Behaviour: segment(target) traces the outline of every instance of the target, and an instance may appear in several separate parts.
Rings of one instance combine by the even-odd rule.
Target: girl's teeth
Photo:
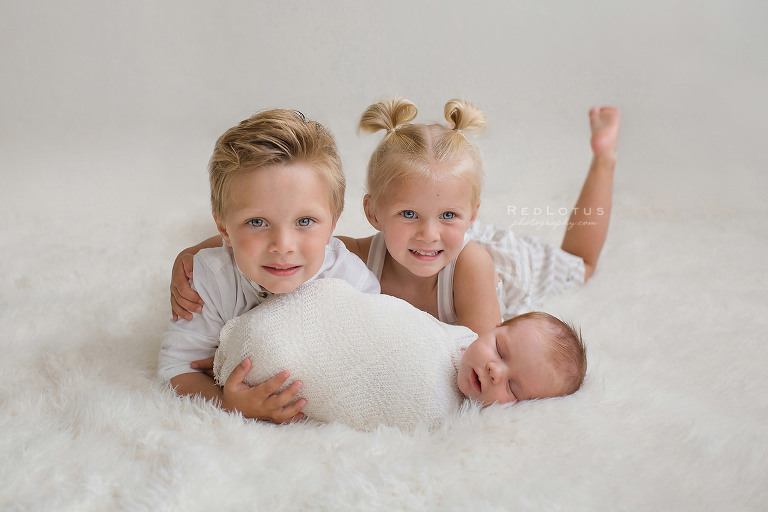
[[[427,252],[423,252],[415,250],[412,251],[415,253],[421,255],[430,256],[434,256],[438,254],[439,252],[440,251]]]

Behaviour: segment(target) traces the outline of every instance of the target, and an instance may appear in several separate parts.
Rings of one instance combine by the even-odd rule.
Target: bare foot
[[[590,123],[592,133],[591,142],[591,146],[595,157],[604,157],[615,158],[621,114],[619,109],[615,107],[608,106],[592,108],[589,113]]]

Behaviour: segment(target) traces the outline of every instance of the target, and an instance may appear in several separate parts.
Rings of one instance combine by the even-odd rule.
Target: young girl
[[[613,107],[594,108],[590,112],[593,159],[581,193],[572,212],[561,248],[532,237],[517,237],[510,231],[480,224],[475,221],[480,202],[482,167],[478,151],[465,135],[465,131],[485,127],[485,115],[466,101],[452,100],[445,105],[445,116],[450,126],[411,123],[417,112],[415,105],[404,98],[372,104],[361,117],[360,127],[369,133],[386,129],[386,134],[370,159],[364,208],[368,221],[380,232],[372,237],[357,239],[340,237],[350,251],[358,255],[379,278],[382,292],[405,300],[445,322],[463,325],[481,334],[495,327],[501,320],[529,310],[544,297],[592,276],[606,236],[612,197],[612,186],[620,113]],[[188,286],[187,281],[192,272],[191,255],[201,248],[220,244],[215,237],[181,253],[174,265],[172,280],[172,302],[174,313],[186,317],[198,310],[200,300]]]

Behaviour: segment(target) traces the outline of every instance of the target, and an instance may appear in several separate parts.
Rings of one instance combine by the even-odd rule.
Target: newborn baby
[[[543,313],[535,313],[513,318],[480,337],[466,327],[445,324],[402,300],[391,296],[363,294],[344,281],[328,278],[307,282],[290,293],[273,296],[266,302],[227,323],[222,330],[214,362],[215,379],[221,386],[236,366],[248,356],[254,363],[244,382],[250,385],[260,384],[286,368],[292,376],[283,386],[300,379],[304,385],[298,396],[308,399],[303,411],[309,418],[325,422],[341,422],[358,429],[369,430],[381,424],[396,426],[408,430],[419,424],[435,425],[458,410],[465,396],[478,400],[485,405],[568,394],[579,388],[586,367],[573,371],[574,364],[563,362],[557,343],[561,322]]]

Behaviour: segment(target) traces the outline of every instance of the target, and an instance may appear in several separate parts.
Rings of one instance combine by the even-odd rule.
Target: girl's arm
[[[216,235],[194,246],[181,251],[174,261],[172,272],[170,289],[171,293],[171,303],[174,321],[181,317],[187,320],[192,320],[192,313],[201,313],[203,302],[200,296],[190,287],[189,282],[193,274],[193,256],[202,249],[220,247],[222,243],[221,235]]]
[[[492,258],[485,248],[474,242],[469,242],[462,251],[457,260],[454,275],[454,282],[453,295],[458,324],[466,326],[475,332],[481,334],[497,326],[502,320],[496,289],[497,277]]]
[[[343,242],[348,250],[360,258],[366,264],[372,238],[372,236],[364,238],[354,238],[343,236],[337,236],[337,238]]]

